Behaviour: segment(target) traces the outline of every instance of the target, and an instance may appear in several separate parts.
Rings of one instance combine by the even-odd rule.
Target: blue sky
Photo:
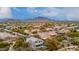
[[[79,8],[77,7],[0,7],[0,19],[8,18],[19,19],[26,19],[38,17],[40,16],[41,17],[46,17],[51,19],[64,20],[73,20],[71,21],[75,20],[79,20]]]

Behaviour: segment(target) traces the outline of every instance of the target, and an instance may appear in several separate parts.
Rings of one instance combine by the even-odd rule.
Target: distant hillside
[[[46,17],[35,17],[35,18],[31,18],[31,19],[0,19],[0,22],[10,22],[10,21],[17,21],[18,22],[18,21],[23,21],[23,22],[50,22],[51,21],[51,22],[54,21],[54,22],[77,22],[78,21],[58,20],[58,19],[50,19],[50,18],[46,18]],[[78,22],[79,22],[79,21]]]
[[[0,22],[6,22],[11,21],[15,21],[15,19],[0,19]]]
[[[34,18],[26,20],[28,22],[46,22],[53,21],[51,19],[43,17],[38,17]]]

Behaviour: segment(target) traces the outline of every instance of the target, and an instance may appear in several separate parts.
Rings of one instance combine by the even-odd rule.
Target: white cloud
[[[27,11],[32,14],[38,14],[39,13],[37,9],[34,7],[30,7],[26,8]]]
[[[38,10],[37,8],[31,7],[33,8],[27,8],[28,12],[34,15],[35,14],[39,16],[43,16],[51,18],[56,17],[61,17],[63,20],[63,16],[64,16],[66,20],[79,20],[79,8],[74,7],[72,8],[70,7],[66,8],[68,7],[60,8],[54,8],[52,7],[40,9]]]
[[[61,10],[56,8],[50,8],[52,7],[48,8],[40,9],[38,10],[37,8],[31,7],[33,8],[27,8],[27,11],[32,14],[36,14],[40,16],[51,17],[56,16],[60,14]],[[62,13],[63,13],[63,12],[62,11]]]
[[[77,7],[71,7],[73,8],[69,7],[71,8],[64,8],[61,10],[65,12],[65,17],[66,15],[67,20],[78,20],[79,18],[79,8]]]
[[[11,8],[7,7],[0,7],[0,18],[11,18],[12,16],[11,12]]]
[[[58,16],[60,15],[60,12],[62,14],[64,12],[61,12],[62,11],[56,8],[48,8],[45,10],[41,11],[40,15],[49,17]]]

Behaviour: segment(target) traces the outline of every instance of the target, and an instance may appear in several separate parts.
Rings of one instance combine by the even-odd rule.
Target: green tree
[[[0,48],[7,48],[5,47],[10,46],[10,44],[5,42],[6,43],[0,42]]]
[[[58,43],[57,39],[56,39],[52,37],[45,39],[45,42],[44,43],[48,50],[52,51],[53,50],[57,50],[58,48]]]
[[[56,39],[61,42],[62,41],[64,40],[64,36],[60,35],[59,36],[55,36],[55,40]]]
[[[77,31],[72,31],[66,34],[70,37],[79,37],[79,32]]]
[[[55,25],[54,24],[50,22],[46,23],[42,26],[46,27],[50,27]]]
[[[79,45],[79,37],[76,37],[71,39],[71,43],[74,45]]]
[[[15,48],[22,47],[25,41],[24,38],[20,37],[16,39],[16,42],[14,46]]]

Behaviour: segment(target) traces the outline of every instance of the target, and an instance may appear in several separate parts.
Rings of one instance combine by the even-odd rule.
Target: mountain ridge
[[[45,17],[34,17],[36,18],[24,19],[10,19],[4,18],[6,19],[0,19],[0,22],[4,22],[15,21],[23,21],[27,22],[32,21],[39,21],[37,22],[44,21],[57,21],[55,22],[59,21],[57,22],[62,21],[70,21],[68,20],[62,20],[52,19]],[[77,20],[73,21],[70,22],[79,22],[79,21],[75,21]]]

